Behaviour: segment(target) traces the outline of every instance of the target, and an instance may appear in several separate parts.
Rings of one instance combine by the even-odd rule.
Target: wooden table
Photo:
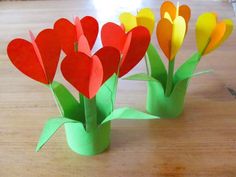
[[[236,91],[236,34],[234,33],[231,37],[221,48],[205,57],[199,65],[198,70],[213,69],[214,73],[195,78],[191,82],[187,95],[184,114],[179,118],[171,120],[166,119],[147,121],[113,121],[112,126],[112,140],[110,149],[103,154],[92,157],[85,157],[75,154],[67,147],[63,128],[61,128],[39,153],[33,152],[44,124],[48,118],[59,114],[48,89],[41,85],[27,78],[14,68],[6,55],[6,47],[9,41],[17,36],[29,39],[27,30],[31,29],[36,34],[45,27],[52,27],[55,20],[62,16],[72,20],[74,15],[82,16],[92,15],[97,17],[101,24],[110,21],[118,22],[118,15],[125,10],[133,12],[142,7],[152,7],[155,12],[157,18],[159,18],[159,9],[161,1],[148,0],[144,1],[139,0],[131,1],[88,0],[84,1],[16,1],[0,2],[0,103],[0,177],[7,177],[124,177],[128,176],[135,177],[236,177],[236,97],[235,92],[229,92],[228,88]],[[192,17],[188,35],[182,48],[176,60],[178,65],[196,49],[194,27],[197,16],[204,11],[214,11],[220,13],[220,18],[229,17],[235,19],[231,5],[226,2],[215,1],[183,0],[182,3],[186,3],[192,6]],[[145,106],[146,84],[142,82],[120,81],[117,103],[117,107],[128,105],[144,110]],[[140,63],[131,73],[145,71],[144,63]],[[62,80],[60,72],[56,79]],[[155,35],[152,40],[156,43]]]

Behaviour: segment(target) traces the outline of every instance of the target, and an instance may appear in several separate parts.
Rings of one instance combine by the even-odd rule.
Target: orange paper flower
[[[171,2],[167,1],[162,4],[160,12],[161,18],[157,26],[156,33],[159,44],[166,57],[170,60],[174,59],[184,40],[186,34],[187,28],[187,24],[190,18],[191,13],[190,9],[187,5],[183,5],[179,7],[178,3],[176,8],[175,5]]]
[[[202,55],[207,54],[215,49],[221,45],[229,36],[232,33],[233,29],[233,24],[232,20],[228,19],[225,19],[221,21],[218,20],[217,15],[217,14],[208,12],[201,15],[199,17],[196,24],[196,38],[197,46],[198,50]]]

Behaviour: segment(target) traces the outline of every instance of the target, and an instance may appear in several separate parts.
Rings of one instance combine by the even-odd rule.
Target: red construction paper
[[[97,56],[90,57],[85,54],[81,52],[76,52],[78,53],[70,53],[72,54],[66,56],[64,60],[62,61],[61,68],[62,73],[66,80],[72,84],[77,90],[85,96],[90,99],[94,97],[102,84],[103,78],[103,69],[102,64]]]
[[[90,16],[86,16],[80,20],[79,19],[77,16],[75,19],[75,24],[73,24],[68,20],[64,18],[62,18],[56,21],[54,25],[54,29],[59,37],[61,44],[62,49],[66,54],[70,54],[70,53],[75,51],[75,46],[78,42],[79,38],[80,38],[81,34],[84,34],[88,41],[90,48],[91,49],[92,49],[96,40],[98,33],[98,22],[94,18]],[[82,26],[82,31],[81,29]]]
[[[36,38],[32,43],[26,40],[18,38],[10,42],[8,46],[7,51],[9,57],[12,63],[23,73],[33,79],[42,83],[47,84],[51,83],[53,81],[58,63],[60,55],[60,50],[61,50],[59,42],[56,33],[51,29],[46,29],[41,31]],[[34,38],[31,34],[31,38],[34,39]]]
[[[80,39],[79,37],[78,47],[78,51],[87,54],[85,55],[91,56],[91,52],[90,47],[88,41],[84,35],[81,35]]]
[[[104,47],[97,51],[94,55],[96,55],[98,57],[102,64],[103,68],[103,79],[102,83],[103,83],[108,79],[115,73],[117,73],[120,60],[120,53],[117,49],[113,47],[110,47],[106,46],[108,47]]]
[[[122,26],[120,26],[114,23],[109,22],[105,24],[102,28],[101,34],[102,42],[104,46],[111,46],[116,48],[120,51],[122,52],[122,59],[120,67],[119,76],[120,77],[121,77],[129,72],[132,68],[138,64],[145,54],[146,51],[150,42],[150,35],[148,31],[145,27],[139,26],[136,27],[131,30],[126,34]]]
[[[121,53],[123,50],[123,49],[127,36],[128,35],[124,32],[124,28],[115,24],[116,23],[108,22],[103,26],[101,30],[101,34],[102,42],[104,46],[111,46],[117,48]]]

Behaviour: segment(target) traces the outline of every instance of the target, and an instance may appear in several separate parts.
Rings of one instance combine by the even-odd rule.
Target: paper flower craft
[[[93,54],[91,51],[98,35],[98,22],[92,17],[86,16],[80,20],[77,16],[73,24],[65,18],[57,20],[54,25],[54,29],[47,29],[40,32],[36,39],[30,31],[31,42],[21,39],[15,39],[9,43],[7,50],[8,55],[12,63],[23,73],[33,79],[46,85],[51,91],[61,115],[49,119],[46,123],[37,146],[36,151],[40,150],[44,144],[48,141],[59,128],[64,124],[68,146],[75,152],[84,155],[94,155],[103,152],[110,145],[110,122],[114,119],[151,119],[156,117],[128,107],[114,109],[118,78],[129,72],[143,57],[148,47],[150,40],[150,36],[148,30],[143,27],[138,27],[126,33],[121,27],[113,23],[109,23],[103,26],[102,31],[102,39],[104,46]],[[61,49],[66,55],[61,63],[61,70],[64,78],[79,91],[79,101],[73,96],[67,88],[60,83],[54,80],[60,56]]]
[[[146,108],[149,113],[165,118],[171,118],[178,117],[183,112],[185,97],[189,82],[192,77],[209,71],[206,71],[198,73],[194,73],[195,70],[203,55],[207,54],[221,45],[230,35],[233,29],[233,22],[229,19],[219,21],[217,15],[214,13],[205,13],[200,15],[196,23],[196,38],[198,51],[188,59],[174,72],[174,67],[175,57],[182,45],[188,28],[188,24],[191,14],[190,8],[185,5],[181,5],[177,4],[177,8],[171,1],[165,1],[160,8],[160,14],[161,18],[158,23],[156,29],[156,34],[159,45],[169,62],[168,69],[164,65],[161,58],[153,44],[150,44],[147,53],[149,64],[148,62],[148,67],[150,67],[150,73],[142,73],[130,76],[125,79],[132,80],[142,80],[148,82],[148,86]]]

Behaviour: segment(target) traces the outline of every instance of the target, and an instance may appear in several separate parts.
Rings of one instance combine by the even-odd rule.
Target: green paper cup
[[[186,87],[182,87],[184,88],[180,90],[174,90],[176,91],[172,93],[170,97],[166,97],[164,94],[162,86],[156,82],[150,81],[148,82],[147,95],[146,109],[148,113],[158,116],[162,118],[175,118],[179,116],[180,116],[184,109],[184,103],[185,99]]]
[[[83,126],[79,123],[66,123],[65,125],[65,129],[68,146],[75,152],[81,155],[90,156],[98,154],[103,152],[109,147],[110,141],[110,122],[107,122],[97,127],[97,128],[90,132],[86,132]]]

